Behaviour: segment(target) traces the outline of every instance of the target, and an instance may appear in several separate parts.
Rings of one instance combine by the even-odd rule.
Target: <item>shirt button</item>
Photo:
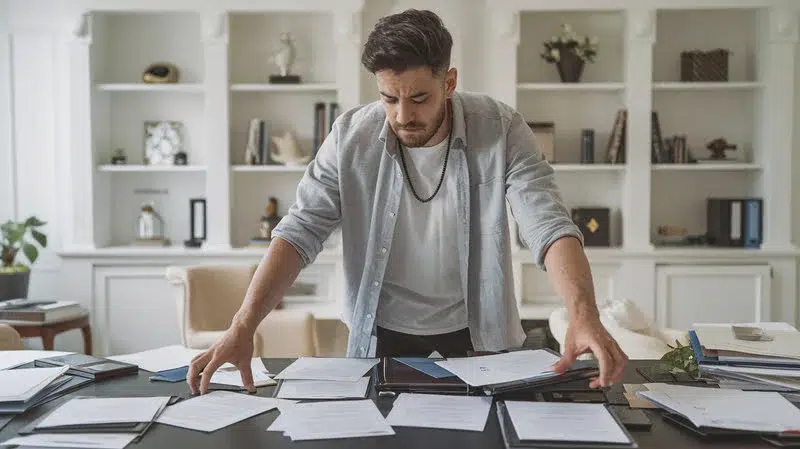
[[[371,314],[367,314],[366,317],[367,319],[371,319],[372,317],[372,315]]]
[[[385,247],[384,246],[381,250],[382,253],[385,253],[389,250]]]
[[[379,284],[377,281],[374,281],[373,284],[373,286],[377,287]]]
[[[396,213],[395,215],[395,212],[390,212],[390,217],[395,217]]]

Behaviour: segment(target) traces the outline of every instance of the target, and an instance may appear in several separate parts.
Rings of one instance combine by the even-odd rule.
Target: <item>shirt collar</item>
[[[451,101],[453,117],[452,142],[451,149],[466,149],[466,130],[465,119],[462,100],[458,92],[454,91],[451,97]],[[389,125],[388,119],[385,119],[381,130],[379,136],[380,141],[384,143],[384,148],[393,158],[395,154],[397,146],[397,140]]]

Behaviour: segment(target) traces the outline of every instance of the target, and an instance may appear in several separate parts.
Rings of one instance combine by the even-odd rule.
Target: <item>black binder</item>
[[[404,392],[438,394],[473,395],[480,394],[482,390],[470,386],[456,376],[441,378],[436,378],[428,375],[391,357],[382,357],[377,365],[373,368],[375,388],[378,393],[385,392],[399,393]]]
[[[622,432],[627,436],[630,442],[625,444],[602,442],[566,441],[534,440],[520,440],[509,415],[504,401],[498,401],[496,404],[496,411],[500,428],[504,443],[506,449],[522,448],[585,449],[620,449],[624,448],[635,449],[639,447],[631,434],[614,413],[610,414],[620,427]]]
[[[68,374],[87,378],[95,380],[103,380],[122,376],[135,375],[138,373],[138,365],[114,361],[109,359],[82,354],[69,354],[67,355],[38,359],[34,361],[34,366],[39,367],[46,367],[69,366]]]

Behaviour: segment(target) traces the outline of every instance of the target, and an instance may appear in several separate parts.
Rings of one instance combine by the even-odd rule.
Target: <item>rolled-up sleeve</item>
[[[324,243],[341,221],[341,212],[339,174],[338,127],[336,122],[320,147],[315,158],[311,162],[297,186],[295,203],[291,207],[272,232],[272,236],[283,239],[293,245],[300,255],[304,267],[312,263],[323,248]]]
[[[533,133],[519,112],[514,112],[507,135],[506,149],[506,196],[513,215],[519,227],[520,237],[530,250],[538,267],[545,271],[544,259],[551,244],[560,238],[567,236],[575,236],[583,246],[583,235],[573,221],[556,184],[554,170],[543,156]]]

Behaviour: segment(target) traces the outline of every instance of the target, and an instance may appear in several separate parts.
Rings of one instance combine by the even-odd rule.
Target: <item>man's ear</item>
[[[454,68],[450,68],[446,74],[445,84],[446,92],[446,96],[449,98],[457,86],[457,69],[453,67]]]

